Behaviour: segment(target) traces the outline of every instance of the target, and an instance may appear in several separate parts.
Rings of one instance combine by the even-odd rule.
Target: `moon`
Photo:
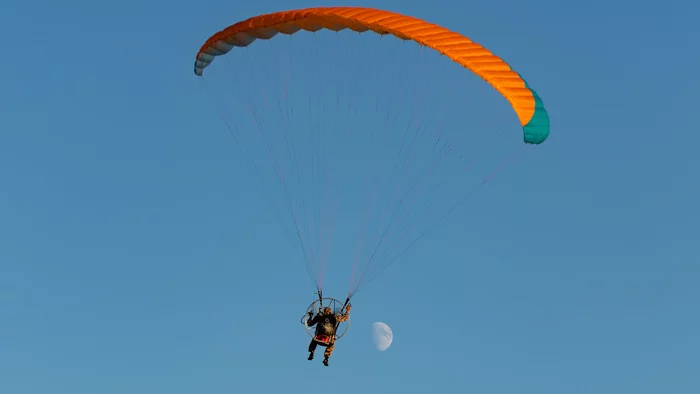
[[[380,322],[375,322],[372,326],[372,337],[375,347],[380,351],[384,351],[389,348],[393,341],[393,335],[392,331],[390,327],[384,323]]]

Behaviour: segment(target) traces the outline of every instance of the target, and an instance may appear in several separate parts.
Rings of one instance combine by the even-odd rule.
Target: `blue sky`
[[[279,2],[126,2],[5,2],[0,13],[0,29],[5,56],[0,71],[0,392],[7,393],[259,393],[300,392],[326,387],[336,393],[357,392],[589,393],[695,393],[700,390],[698,325],[698,228],[700,191],[697,124],[694,120],[700,90],[697,16],[700,4],[690,1],[655,2],[593,1],[566,4],[551,0],[532,2],[391,1],[354,3],[413,15],[463,33],[508,60],[541,95],[553,121],[550,139],[508,168],[413,248],[412,252],[355,297],[351,332],[339,342],[330,368],[306,360],[307,337],[297,321],[313,296],[302,264],[281,231],[255,177],[240,156],[191,68],[195,53],[208,36],[231,23],[261,13],[323,4]],[[372,348],[370,327],[375,320],[393,327],[395,343],[383,354]],[[328,296],[345,297],[347,264],[328,274]],[[485,117],[509,113],[505,102],[490,98]],[[444,324],[453,334],[439,334]]]

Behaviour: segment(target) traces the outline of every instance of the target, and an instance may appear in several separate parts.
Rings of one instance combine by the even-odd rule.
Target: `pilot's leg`
[[[334,342],[331,342],[326,348],[324,352],[324,362],[323,360],[324,365],[328,366],[328,361],[334,349]]]
[[[317,346],[317,343],[313,340],[311,340],[308,350],[310,354],[309,355],[308,360],[312,360],[314,356],[314,352]]]

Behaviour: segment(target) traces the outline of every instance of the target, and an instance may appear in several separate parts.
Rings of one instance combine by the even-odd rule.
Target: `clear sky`
[[[467,35],[509,61],[541,95],[552,119],[551,138],[504,171],[354,298],[352,329],[338,344],[329,368],[306,360],[308,339],[298,320],[314,296],[297,252],[280,230],[254,174],[241,158],[192,70],[193,56],[208,36],[231,23],[261,13],[326,4],[283,1],[9,1],[0,5],[0,28],[3,57],[0,70],[0,390],[3,394],[216,393],[396,392],[505,393],[691,394],[700,392],[699,268],[700,134],[695,118],[700,88],[697,16],[700,10],[698,1],[599,1],[357,1],[350,5],[378,7],[416,16]],[[348,265],[329,263],[328,296],[345,298]],[[370,328],[375,320],[393,327],[395,342],[385,353],[373,349]],[[506,101],[490,98],[486,114],[509,114]]]

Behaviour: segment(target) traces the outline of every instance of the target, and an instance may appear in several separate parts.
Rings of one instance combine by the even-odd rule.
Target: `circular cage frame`
[[[312,312],[317,315],[323,307],[330,307],[335,314],[339,314],[345,311],[346,306],[340,301],[334,298],[330,298],[324,297],[311,303],[302,317],[300,321],[302,325],[304,325],[308,335],[313,339],[315,339],[315,328],[311,327],[307,325],[308,313]],[[338,324],[338,327],[334,336],[334,340],[337,340],[343,337],[349,329],[350,323],[350,317],[346,321]],[[344,329],[340,329],[344,326]]]

